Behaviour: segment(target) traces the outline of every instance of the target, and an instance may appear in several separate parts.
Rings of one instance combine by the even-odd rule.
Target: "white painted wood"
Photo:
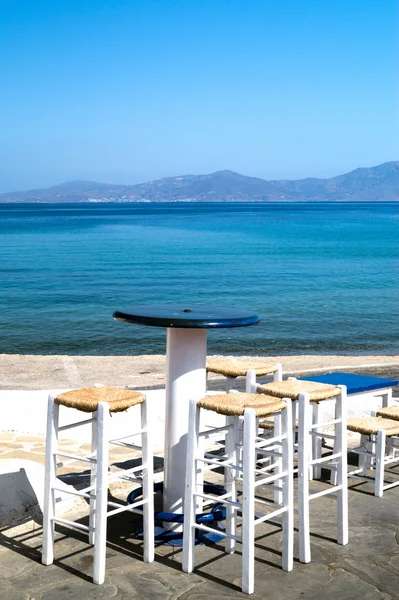
[[[239,452],[238,448],[239,442],[239,418],[232,416],[226,417],[226,424],[232,427],[226,434],[225,449],[228,460],[234,465],[238,465],[238,458]],[[227,503],[226,510],[226,525],[225,551],[230,554],[235,552],[236,548],[236,542],[234,538],[236,531],[237,511],[235,507]],[[237,503],[237,475],[234,468],[225,467],[224,472],[224,485],[227,493],[230,494],[230,500]]]
[[[384,460],[385,456],[386,434],[385,430],[380,430],[377,432],[376,455],[376,465],[375,488],[375,496],[379,497],[383,497],[384,481]]]
[[[222,501],[226,506],[227,517],[225,534],[226,538],[225,546],[227,554],[234,552],[237,540],[242,542],[242,591],[249,594],[254,592],[255,525],[275,517],[282,515],[283,529],[283,569],[290,571],[293,566],[293,452],[292,402],[288,399],[281,425],[282,435],[263,441],[257,437],[258,420],[254,409],[245,409],[244,418],[236,417],[228,417],[225,427],[217,428],[218,434],[226,434],[225,454],[218,459],[212,454],[207,453],[203,455],[199,447],[199,438],[205,436],[205,432],[199,434],[200,412],[195,398],[190,403],[189,428],[187,450],[186,486],[184,511],[183,552],[182,569],[190,574],[194,568],[194,548],[195,530],[214,532],[212,528],[195,522],[195,497],[201,496],[205,500],[207,505]],[[277,476],[282,482],[283,504],[276,510],[263,514],[255,513],[255,489],[258,485],[274,481]],[[222,496],[202,493],[199,481],[200,469],[198,463],[203,463],[213,468],[219,465],[224,468],[226,493]],[[256,467],[257,453],[268,451],[281,460],[281,452],[266,449],[267,445],[284,447],[284,468],[276,475],[262,479],[262,473],[267,474],[269,467],[264,470]],[[241,538],[236,535],[237,510],[241,508],[242,515]],[[242,476],[242,502],[237,501],[237,478]],[[259,499],[259,503],[274,508],[276,504]],[[261,476],[256,480],[256,473]],[[243,425],[243,436],[240,435]],[[275,487],[272,483],[271,490]]]
[[[154,559],[154,484],[153,461],[153,453],[152,424],[147,399],[141,405],[142,452],[143,486],[143,524],[144,546],[144,562],[151,563]]]
[[[388,407],[392,405],[392,397],[393,391],[392,393],[392,388],[388,388],[382,396],[382,407],[384,408]]]
[[[54,530],[55,504],[55,498],[54,487],[56,483],[56,457],[55,453],[57,449],[58,439],[59,409],[59,405],[54,402],[54,397],[50,394],[48,398],[47,417],[46,446],[45,469],[44,499],[43,510],[43,531],[42,554],[42,564],[47,565],[52,564],[54,559]]]
[[[282,436],[282,417],[281,413],[276,413],[274,417],[274,437]],[[281,445],[277,450],[280,456],[276,457],[274,461],[275,466],[274,473],[277,474],[283,471],[281,451]],[[283,501],[283,494],[281,490],[274,490],[274,502],[281,505]],[[282,486],[283,480],[278,479],[275,483],[278,486]]]
[[[163,507],[164,511],[169,512],[182,513],[185,488],[185,478],[187,447],[187,426],[189,414],[189,399],[194,398],[198,400],[206,395],[206,329],[191,329],[167,328],[166,404],[165,427],[165,469]],[[165,523],[165,528],[181,532],[182,526],[177,524]]]
[[[243,483],[242,514],[242,591],[250,595],[254,590],[254,544],[255,540],[254,533],[255,508],[254,501],[254,488],[255,454],[254,447],[257,430],[256,423],[256,414],[254,409],[246,408],[244,414],[243,451]]]
[[[337,469],[333,469],[330,473],[330,481],[331,485],[336,486],[338,481],[337,474]],[[339,445],[336,434],[336,424],[334,428],[333,453],[334,455],[339,452],[338,447],[339,449]],[[336,421],[339,417],[339,410],[338,406],[337,399],[335,399],[334,410],[334,417]],[[346,432],[345,435],[347,435]]]
[[[256,381],[256,371],[252,369],[249,369],[246,374],[246,392],[249,393],[256,393],[257,382]]]
[[[359,456],[359,460],[358,465],[361,470],[362,475],[364,476],[367,470],[368,466],[369,463],[367,454],[360,454]],[[361,435],[360,440],[360,447],[362,447],[368,450],[369,442],[369,436],[365,435]]]
[[[336,415],[339,421],[335,426],[336,441],[337,451],[341,454],[337,461],[337,485],[341,487],[337,494],[337,540],[339,544],[346,545],[348,542],[348,487],[347,464],[347,395],[345,386],[339,386],[341,393],[336,399]]]
[[[297,422],[299,410],[298,407],[298,401],[296,400],[297,401],[292,401],[292,412],[293,432],[293,442],[294,452],[295,452],[297,444],[297,435],[298,431]]]
[[[311,420],[311,413],[309,395],[301,393],[299,397],[298,454],[298,501],[299,533],[299,558],[301,562],[306,563],[310,562],[311,558],[310,543],[309,503],[309,467],[310,439],[309,432]]]
[[[194,567],[195,531],[195,493],[197,488],[196,479],[197,463],[196,458],[198,449],[198,445],[200,412],[197,406],[197,399],[194,398],[190,400],[189,407],[188,433],[186,466],[186,479],[184,509],[183,548],[182,568],[184,572],[191,573]]]
[[[283,379],[283,374],[282,365],[281,363],[277,363],[277,367],[278,367],[274,374],[273,378],[274,382],[281,382]]]
[[[90,499],[89,510],[90,510],[89,517],[89,527],[92,528],[89,532],[89,543],[94,546],[95,542],[95,525],[96,507],[96,503],[95,490]],[[94,457],[97,453],[97,413],[92,413],[92,422],[91,445],[91,452]],[[91,464],[90,484],[94,490],[96,489],[97,475],[97,462]]]
[[[282,470],[287,473],[283,486],[283,505],[286,510],[282,517],[283,540],[282,559],[282,569],[290,572],[293,568],[293,552],[294,530],[294,512],[293,467],[293,454],[292,450],[293,446],[292,409],[292,403],[290,399],[284,398],[286,405],[286,409],[282,411],[282,431],[286,438],[282,442]]]
[[[318,436],[312,435],[312,460],[316,459],[321,458],[322,454],[322,436]],[[312,409],[313,426],[319,423],[320,414],[318,402],[313,402],[312,405],[313,411]],[[316,464],[317,465],[313,465],[312,474],[312,478],[317,479],[321,479],[321,466]],[[319,432],[321,429],[316,427],[312,430],[315,432]]]
[[[109,405],[103,401],[98,404],[97,417],[97,477],[95,535],[94,558],[94,566],[93,581],[97,584],[103,584],[105,577],[106,544],[107,526],[107,511],[108,489],[108,444],[109,434],[108,434],[110,414],[109,413]]]
[[[226,377],[225,385],[225,389],[226,393],[228,393],[235,388],[236,378],[230,377]]]

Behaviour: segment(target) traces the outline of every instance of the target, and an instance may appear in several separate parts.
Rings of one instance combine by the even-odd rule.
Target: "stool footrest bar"
[[[142,447],[136,444],[132,444],[127,442],[119,441],[113,441],[109,443],[115,446],[125,447],[128,448],[136,450],[141,451]]]
[[[94,531],[94,527],[90,527],[79,523],[58,517],[52,517],[51,519],[54,523],[58,523],[62,524],[67,525],[76,529],[81,530],[87,532]]]
[[[222,496],[213,496],[205,494],[197,493],[192,494],[196,497],[198,497],[202,498],[206,500],[209,500],[216,504],[219,503],[227,504],[228,505],[240,509],[242,508],[242,504],[238,502],[235,502],[226,498],[226,495]]]
[[[287,507],[283,507],[281,508],[276,510],[263,516],[256,519],[255,520],[254,524],[257,525],[275,517],[286,512],[287,512]]]
[[[328,488],[319,492],[314,493],[309,495],[309,500],[311,500],[317,498],[334,493],[341,490],[343,486],[339,485],[329,488]]]
[[[341,419],[336,419],[329,421],[320,423],[312,424],[310,427],[311,430],[318,428],[323,428],[331,426],[337,424],[341,422]],[[318,432],[321,433],[323,432]]]
[[[280,479],[282,479],[285,477],[287,477],[288,473],[287,471],[283,471],[268,477],[259,480],[255,480],[254,488],[255,486],[255,488],[261,485],[266,485]]]
[[[242,541],[240,536],[236,536],[232,534],[228,534],[224,531],[216,529],[214,529],[203,524],[194,524],[193,526],[198,530],[200,530],[215,534],[232,539],[237,540],[235,541],[241,542]]]
[[[282,433],[282,435],[272,437],[265,440],[264,438],[255,438],[262,441],[256,443],[255,446],[256,449],[260,449],[268,446],[269,445],[276,443],[276,444],[286,439],[286,435]]]
[[[219,435],[222,433],[227,433],[231,428],[231,426],[223,426],[225,427],[213,428],[212,430],[200,432],[199,437],[202,438],[208,439]]]
[[[136,432],[128,434],[128,435],[116,438],[110,439],[109,442],[110,444],[114,444],[116,442],[140,435],[144,433],[146,433],[147,430],[145,429],[141,429]]]
[[[58,432],[63,431],[88,424],[93,422],[96,421],[96,418],[92,418],[90,419],[84,420],[79,422],[73,423],[67,425],[61,426],[58,428]]]
[[[319,464],[340,458],[342,455],[342,453],[337,453],[330,455],[326,456],[316,459],[309,461],[309,465],[314,465]]]
[[[140,501],[135,503],[121,506],[116,503],[112,502],[108,502],[107,504],[111,506],[119,506],[113,510],[107,512],[107,517],[109,517],[117,514],[123,512],[128,511],[133,512],[138,514],[142,514],[144,510],[138,510],[138,507],[142,506],[148,502],[146,501]]]
[[[82,491],[70,490],[62,488],[54,487],[52,489],[59,492],[68,494],[89,499],[94,499],[97,497],[93,494],[89,494]]]
[[[393,482],[388,484],[384,486],[383,485],[383,490],[386,490],[394,487],[399,485],[399,481],[395,481],[397,482]]]
[[[54,451],[54,456],[61,456],[75,460],[83,462],[87,462],[92,464],[96,464],[97,460],[88,456],[83,457],[60,452],[56,451],[55,453]]]

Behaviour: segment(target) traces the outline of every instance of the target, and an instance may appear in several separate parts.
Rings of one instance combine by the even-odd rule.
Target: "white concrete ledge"
[[[43,506],[44,486],[44,467],[35,461],[19,459],[0,460],[0,527],[12,527],[34,519],[41,522]],[[75,502],[75,498],[68,494],[60,492],[60,496],[63,501],[61,513],[71,509]],[[59,480],[57,484],[60,489],[67,489],[71,487]]]

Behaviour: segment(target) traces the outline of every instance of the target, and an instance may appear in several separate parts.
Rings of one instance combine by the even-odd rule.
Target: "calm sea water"
[[[253,309],[263,317],[260,325],[241,329],[211,331],[208,336],[210,353],[278,354],[317,353],[395,353],[399,348],[398,240],[399,204],[130,204],[0,205],[0,353],[63,354],[91,354],[95,355],[163,353],[165,349],[165,330],[124,324],[112,320],[114,309],[145,303],[188,303],[232,306]]]

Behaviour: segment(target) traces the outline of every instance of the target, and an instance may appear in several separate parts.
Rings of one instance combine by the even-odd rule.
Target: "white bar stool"
[[[207,360],[207,373],[213,373],[226,377],[226,393],[234,389],[237,377],[246,377],[246,392],[250,392],[247,375],[250,370],[255,372],[257,378],[268,375],[273,375],[273,381],[282,381],[283,374],[282,371],[282,366],[280,363],[268,364],[262,361],[249,359],[243,359],[232,357],[220,357]]]
[[[386,472],[399,475],[399,436],[399,407],[390,407],[381,409],[377,413],[377,417],[365,417],[348,419],[347,426],[349,431],[360,433],[362,438],[362,443],[365,438],[368,443],[362,445],[358,448],[352,449],[353,452],[359,455],[359,468],[349,472],[348,477],[364,481],[372,481],[372,478],[365,475],[365,472],[370,465],[375,465],[374,494],[377,497],[382,497],[384,491],[390,489],[399,485],[399,480],[387,483],[384,482],[384,473]]]
[[[242,543],[242,591],[250,595],[254,590],[254,570],[255,526],[273,518],[281,515],[283,535],[282,568],[289,572],[293,567],[293,473],[292,450],[292,412],[290,399],[282,401],[271,397],[236,392],[231,394],[219,394],[190,402],[183,540],[183,571],[190,573],[194,567],[194,545],[196,529],[211,532],[215,530],[196,522],[196,499],[204,499],[204,506],[217,503],[226,504],[226,532],[217,532],[226,537],[225,547],[226,553],[234,553],[237,540]],[[204,493],[200,476],[204,469],[214,469],[224,467],[226,493],[221,496]],[[259,418],[281,412],[282,430],[279,436],[264,440],[257,435]],[[225,426],[199,432],[200,416],[201,409],[214,411],[227,417]],[[258,486],[269,486],[274,490],[277,477],[281,482],[283,501],[281,506],[254,496]],[[201,454],[202,439],[220,439],[221,434],[225,436],[225,454],[221,456],[210,453]],[[269,474],[273,466],[259,467],[258,455],[269,457],[282,456],[283,468],[277,476]],[[242,536],[236,535],[237,517],[238,510],[242,512]],[[237,483],[242,478],[242,502],[238,501]],[[265,508],[264,512],[255,512],[255,503]]]
[[[90,544],[94,545],[94,567],[93,580],[97,585],[104,582],[105,572],[107,518],[127,510],[143,515],[144,551],[144,562],[154,561],[153,447],[150,434],[151,428],[148,422],[147,405],[144,394],[124,389],[105,387],[81,388],[54,396],[50,395],[48,401],[44,502],[43,517],[43,531],[42,564],[47,565],[52,564],[54,559],[54,538],[55,524],[59,523],[88,532]],[[73,490],[68,493],[86,498],[90,503],[89,526],[61,518],[56,516],[57,492],[66,491],[57,487],[56,468],[77,460],[91,464],[91,485],[80,491]],[[91,453],[84,456],[72,455],[58,450],[58,433],[88,423],[92,423]],[[135,405],[141,405],[141,426],[137,432],[123,438],[109,439],[109,429],[111,413],[123,411]],[[108,444],[113,444],[129,448],[142,450],[142,465],[108,476]],[[128,505],[122,505],[108,501],[108,483],[121,478],[142,483],[143,487],[143,496],[141,500]],[[59,406],[70,407],[86,413],[92,413],[91,418],[64,426],[59,427]],[[141,446],[125,441],[134,436],[141,436]],[[67,458],[71,461],[58,463],[57,457]],[[142,480],[137,476],[142,471]],[[108,506],[113,507],[108,512]]]
[[[346,425],[347,417],[346,386],[335,386],[309,381],[290,379],[285,381],[258,386],[252,382],[252,388],[260,393],[279,398],[288,397],[295,401],[293,414],[298,413],[298,425],[294,427],[298,434],[298,444],[293,446],[298,458],[298,506],[299,528],[299,560],[306,563],[311,561],[309,513],[309,501],[327,495],[336,493],[337,503],[337,540],[339,544],[344,545],[348,544],[348,497],[347,474],[347,450]],[[321,465],[336,474],[336,484],[321,491],[310,493],[309,486],[309,480],[316,476],[320,477]],[[320,401],[335,399],[335,419],[320,423],[318,406]],[[333,454],[323,457],[321,453],[321,438],[327,438],[333,440],[334,448]],[[277,435],[280,426],[279,421],[275,419],[275,435]],[[334,433],[328,433],[323,430],[334,426]],[[277,463],[277,469],[282,467]]]

